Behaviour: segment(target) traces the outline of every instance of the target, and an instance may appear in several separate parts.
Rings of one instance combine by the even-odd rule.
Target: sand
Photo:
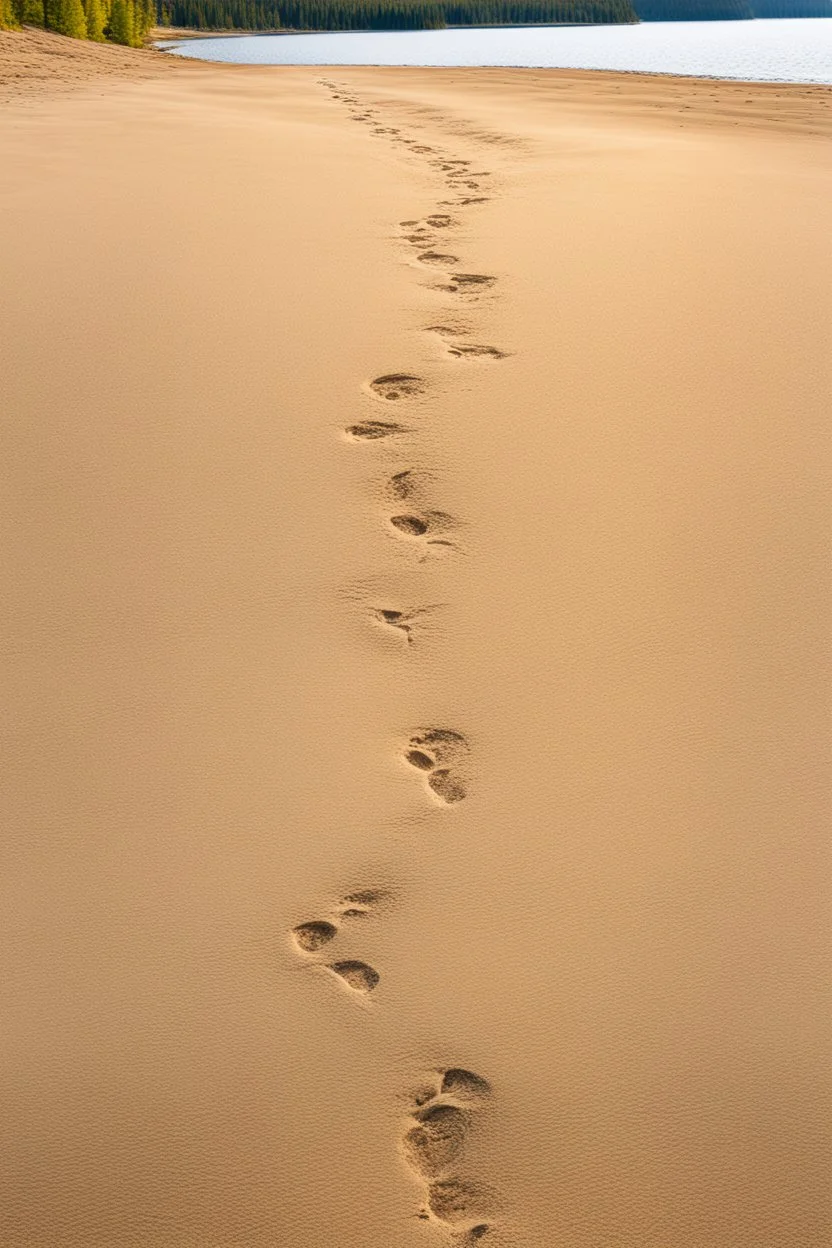
[[[0,1242],[4,1248],[462,1248],[827,1248],[832,1241],[829,1026],[829,692],[830,90],[583,73],[212,67],[32,34],[0,36],[0,333],[6,442],[2,458],[4,791],[0,981]]]

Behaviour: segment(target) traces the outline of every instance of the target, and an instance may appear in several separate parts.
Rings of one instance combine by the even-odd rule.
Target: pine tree
[[[49,19],[50,27],[59,33],[72,38],[86,39],[87,33],[86,20],[81,0],[56,0],[49,8]]]
[[[12,6],[11,0],[0,0],[0,29],[18,29],[19,25],[16,14]]]
[[[133,23],[133,10],[130,0],[112,0],[109,28],[109,38],[114,42],[129,46],[133,46],[135,39]]]
[[[43,27],[45,22],[44,0],[15,0],[15,14],[17,21],[21,24]]]
[[[105,13],[100,0],[86,0],[86,24],[87,38],[93,41],[104,42]]]

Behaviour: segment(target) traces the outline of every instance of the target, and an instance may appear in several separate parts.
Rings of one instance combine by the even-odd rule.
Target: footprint
[[[407,469],[394,474],[390,479],[388,484],[390,492],[395,498],[401,501],[405,501],[412,497],[416,490],[416,482],[415,475],[413,470]]]
[[[466,206],[476,204],[480,204],[488,202],[490,197],[465,197],[460,202],[461,206]]]
[[[401,532],[414,537],[422,536],[428,531],[429,523],[425,518],[416,515],[408,514],[400,514],[390,517],[390,522],[395,528]]]
[[[413,631],[420,618],[437,609],[439,603],[408,611],[395,608],[373,608],[371,613],[380,625],[397,630],[403,634],[408,645],[414,644]]]
[[[332,940],[338,932],[336,926],[326,921],[311,921],[296,926],[293,930],[293,936],[298,946],[305,952],[314,952]]]
[[[360,422],[347,428],[345,432],[351,438],[357,440],[375,440],[385,438],[406,432],[405,426],[396,423],[369,420]]]
[[[417,257],[420,262],[433,266],[446,267],[456,264],[460,258],[452,255],[439,253],[434,251],[428,251],[421,254]]]
[[[441,1174],[461,1151],[464,1143],[467,1127],[466,1114],[453,1105],[439,1104],[417,1111],[417,1124],[406,1133],[403,1142],[403,1150],[406,1160],[423,1178],[434,1178]]]
[[[428,545],[455,545],[449,539],[439,536],[453,526],[453,518],[447,513],[435,510],[418,513],[409,512],[393,514],[389,519],[391,526],[407,537],[416,539],[425,537]]]
[[[462,1241],[463,1245],[475,1243],[481,1240],[489,1231],[491,1228],[487,1223],[481,1223],[469,1229],[466,1233]]]
[[[343,918],[365,917],[378,907],[391,899],[392,895],[388,889],[363,889],[351,893],[342,898],[337,907],[339,912]]]
[[[460,734],[446,729],[432,729],[412,736],[404,753],[405,761],[417,770],[425,773],[427,786],[443,803],[449,805],[463,800],[467,795],[466,784],[457,771],[457,764],[469,750],[467,740]]]
[[[427,224],[434,228],[447,228],[455,224],[453,218],[448,214],[432,214],[426,218]]]
[[[468,1230],[485,1225],[482,1221],[483,1207],[488,1205],[488,1192],[479,1185],[454,1178],[434,1181],[428,1186],[427,1203],[431,1213],[439,1220],[454,1227],[459,1227]]]
[[[452,344],[447,347],[450,354],[457,358],[476,358],[474,357],[484,358],[503,359],[509,354],[491,346],[479,345],[470,345]]]
[[[463,783],[448,770],[440,768],[433,771],[428,775],[427,782],[432,791],[446,804],[453,804],[462,800],[467,796],[467,791]]]
[[[441,1093],[445,1095],[451,1095],[459,1098],[480,1101],[485,1099],[491,1095],[491,1088],[487,1080],[476,1074],[463,1068],[447,1068],[444,1073],[441,1082]]]
[[[410,740],[411,747],[424,749],[434,758],[436,762],[443,763],[455,761],[469,752],[470,748],[466,738],[462,734],[452,730],[446,729],[431,728],[413,736]]]
[[[401,631],[408,644],[412,644],[411,627],[413,617],[400,610],[389,608],[377,608],[373,610],[374,617],[383,625]]]
[[[369,389],[375,396],[388,401],[395,401],[401,398],[414,397],[423,393],[426,387],[423,379],[411,374],[391,374],[378,377],[369,383]]]
[[[497,281],[496,277],[488,275],[465,273],[452,273],[451,280],[455,288],[464,292],[469,292],[487,289],[494,285]]]
[[[350,960],[329,964],[328,968],[341,978],[352,990],[362,993],[370,993],[376,988],[380,980],[380,975],[371,966],[359,961]]]

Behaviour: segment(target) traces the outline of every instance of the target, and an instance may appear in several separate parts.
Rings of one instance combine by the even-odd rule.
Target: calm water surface
[[[651,23],[629,26],[459,28],[437,31],[339,33],[335,34],[261,35],[197,40],[165,45],[176,55],[216,61],[257,64],[429,66],[485,66],[577,68],[666,73],[745,80],[832,83],[832,18],[719,22]]]

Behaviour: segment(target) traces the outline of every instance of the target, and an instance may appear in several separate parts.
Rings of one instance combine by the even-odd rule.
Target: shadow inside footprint
[[[402,433],[406,431],[404,426],[396,423],[375,421],[369,420],[360,422],[347,428],[346,433],[350,438],[358,440],[376,440]]]
[[[427,532],[429,526],[427,520],[415,515],[409,514],[401,514],[390,517],[390,521],[391,525],[401,532],[409,536],[417,537],[422,536]]]
[[[365,993],[372,992],[379,983],[380,975],[373,968],[359,961],[343,961],[330,964],[329,968],[345,982],[354,991]]]
[[[484,358],[501,359],[506,358],[508,353],[490,346],[473,344],[469,345],[453,344],[447,347],[448,353],[457,358]]]
[[[406,761],[419,770],[424,771],[430,771],[434,769],[436,765],[435,759],[419,749],[411,749],[405,755]]]
[[[455,273],[451,275],[451,279],[456,285],[462,289],[467,289],[486,288],[494,285],[497,279],[493,276],[487,275],[464,273]]]
[[[296,926],[293,930],[293,935],[296,942],[301,949],[306,952],[313,952],[331,941],[337,933],[337,928],[331,923],[324,921],[311,921]]]
[[[441,1092],[446,1095],[451,1095],[466,1099],[482,1099],[490,1095],[491,1089],[489,1084],[485,1079],[471,1071],[461,1068],[448,1068],[443,1074],[441,1084]]]
[[[417,1125],[410,1129],[404,1137],[403,1148],[406,1159],[417,1172],[425,1177],[434,1177],[440,1174],[460,1152],[463,1146],[466,1132],[466,1115],[456,1107],[448,1105],[437,1105],[419,1112]]]
[[[444,267],[458,263],[459,257],[447,254],[438,253],[433,251],[428,251],[421,254],[417,257],[419,261],[425,264]]]
[[[372,393],[378,397],[388,401],[394,401],[407,397],[411,397],[421,394],[425,388],[425,382],[417,376],[406,374],[390,374],[378,377],[369,383],[369,387]]]

